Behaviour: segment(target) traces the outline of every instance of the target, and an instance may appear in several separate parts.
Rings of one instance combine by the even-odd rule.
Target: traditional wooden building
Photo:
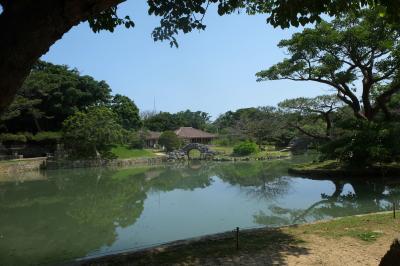
[[[150,131],[146,131],[148,132],[145,132],[145,146],[148,148],[156,148],[158,144],[159,138],[161,134],[161,132]]]
[[[217,138],[217,135],[213,134],[191,127],[182,127],[176,130],[175,129],[175,134],[182,140],[186,143],[193,143],[210,144],[213,139]],[[154,148],[158,146],[158,142],[161,134],[163,134],[160,132],[150,131],[146,131],[145,134],[145,146],[148,148]]]
[[[217,135],[213,134],[191,127],[181,127],[175,131],[176,135],[185,142],[188,143],[193,143],[210,144],[212,140],[217,138]]]

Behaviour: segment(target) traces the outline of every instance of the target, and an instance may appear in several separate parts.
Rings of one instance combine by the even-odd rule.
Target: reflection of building
[[[217,138],[217,135],[213,134],[191,127],[182,127],[176,130],[175,129],[175,134],[186,143],[193,143],[210,144],[210,143],[213,139]],[[146,147],[148,147],[152,148],[158,145],[158,141],[161,134],[160,132],[148,131],[145,137]]]

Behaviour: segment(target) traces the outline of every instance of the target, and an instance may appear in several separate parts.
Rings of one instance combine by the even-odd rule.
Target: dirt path
[[[311,235],[304,239],[307,242],[306,246],[309,253],[306,255],[295,256],[290,254],[286,256],[286,261],[287,265],[338,265],[342,266],[353,265],[351,266],[359,265],[361,266],[378,265],[381,259],[388,249],[392,241],[392,238],[382,238],[371,244],[366,244],[354,238],[346,237],[341,238],[340,241],[332,239],[328,239],[313,235]]]
[[[194,261],[173,263],[172,265],[273,265],[306,266],[320,265],[331,266],[377,266],[388,249],[392,241],[388,239],[383,238],[372,244],[365,245],[358,240],[348,237],[341,238],[340,241],[334,240],[313,235],[306,238],[306,244],[302,245],[305,252],[295,254],[290,250],[284,250],[278,251],[273,249],[253,254],[241,254],[237,256],[233,256],[217,258],[198,259]]]

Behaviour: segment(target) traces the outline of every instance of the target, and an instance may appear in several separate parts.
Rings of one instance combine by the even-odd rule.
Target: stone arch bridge
[[[198,150],[200,153],[200,159],[206,159],[212,157],[216,153],[212,151],[206,145],[198,143],[189,143],[181,149],[186,155],[188,158],[189,160],[190,158],[190,151],[194,150]]]

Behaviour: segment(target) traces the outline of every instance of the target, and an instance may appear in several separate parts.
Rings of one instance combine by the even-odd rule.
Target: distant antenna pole
[[[154,95],[153,102],[153,113],[156,113],[156,100]]]

